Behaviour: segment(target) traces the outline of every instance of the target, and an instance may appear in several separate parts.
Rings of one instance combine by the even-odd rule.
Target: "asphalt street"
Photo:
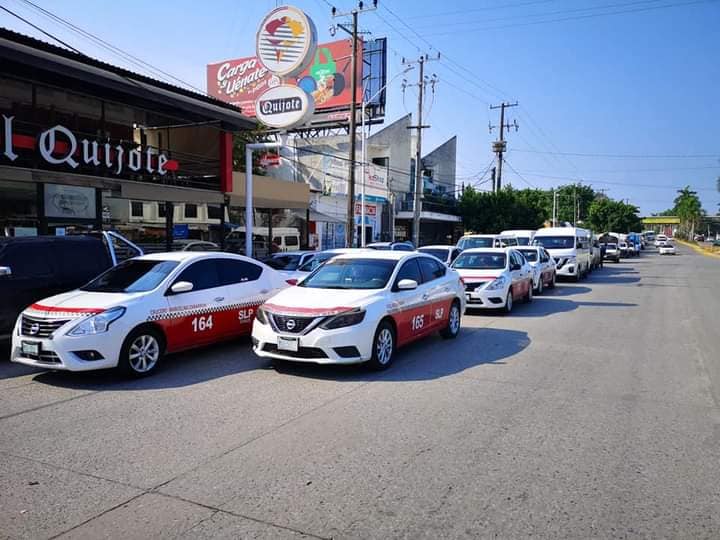
[[[720,530],[720,261],[680,248],[676,258],[651,254],[607,266],[580,284],[565,283],[527,306],[518,304],[513,315],[466,315],[460,337],[452,343],[433,337],[398,352],[395,366],[385,373],[371,373],[360,367],[291,366],[280,371],[252,355],[248,339],[170,358],[155,377],[124,382],[107,373],[73,374],[42,372],[0,361],[0,537],[17,538],[483,538],[719,538]]]

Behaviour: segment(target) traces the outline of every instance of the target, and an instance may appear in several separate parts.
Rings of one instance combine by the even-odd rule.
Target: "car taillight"
[[[294,286],[297,285],[298,281],[297,279],[293,278],[289,279],[287,279],[286,282],[287,283],[290,285]]]

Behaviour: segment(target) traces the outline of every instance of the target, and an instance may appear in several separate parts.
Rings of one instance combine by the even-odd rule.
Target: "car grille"
[[[263,351],[273,353],[280,354],[280,355],[294,358],[311,359],[327,358],[326,354],[322,349],[313,347],[299,347],[299,351],[278,350],[277,344],[267,343],[263,347]]]
[[[565,264],[566,260],[566,259],[559,258],[555,258],[555,262],[557,267],[560,268]]]
[[[302,333],[312,322],[316,320],[316,317],[304,317],[280,315],[276,314],[270,314],[278,331],[296,334]]]
[[[488,282],[486,281],[482,281],[478,282],[466,282],[465,285],[465,291],[470,292],[474,291],[479,288],[483,286]]]
[[[49,351],[45,351],[41,350],[38,355],[32,354],[23,354],[22,356],[29,359],[43,363],[50,364],[61,364],[61,361],[59,357],[55,352]]]
[[[69,319],[45,319],[23,315],[21,322],[21,335],[39,338],[46,338],[69,321]]]

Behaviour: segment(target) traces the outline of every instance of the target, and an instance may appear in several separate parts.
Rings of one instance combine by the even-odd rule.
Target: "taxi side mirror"
[[[170,289],[170,294],[179,294],[192,291],[194,286],[191,282],[185,281],[179,281],[172,285]]]
[[[12,276],[12,272],[11,267],[5,266],[0,266],[0,277],[8,276]]]
[[[398,282],[397,287],[398,290],[412,290],[417,289],[418,285],[417,281],[410,279],[403,279]]]

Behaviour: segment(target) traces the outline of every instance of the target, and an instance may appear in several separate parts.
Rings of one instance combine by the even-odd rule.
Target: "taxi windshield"
[[[493,247],[494,239],[493,237],[465,237],[460,240],[458,247],[462,250],[470,249],[475,248],[482,248]]]
[[[398,261],[393,260],[375,259],[334,259],[325,264],[298,285],[300,287],[324,289],[381,289],[386,286]]]
[[[148,260],[130,259],[108,270],[84,286],[80,290],[90,292],[129,293],[150,291],[157,287],[178,265],[178,261]]]
[[[458,269],[504,269],[506,265],[506,254],[502,253],[481,252],[479,253],[461,253],[451,267]]]

